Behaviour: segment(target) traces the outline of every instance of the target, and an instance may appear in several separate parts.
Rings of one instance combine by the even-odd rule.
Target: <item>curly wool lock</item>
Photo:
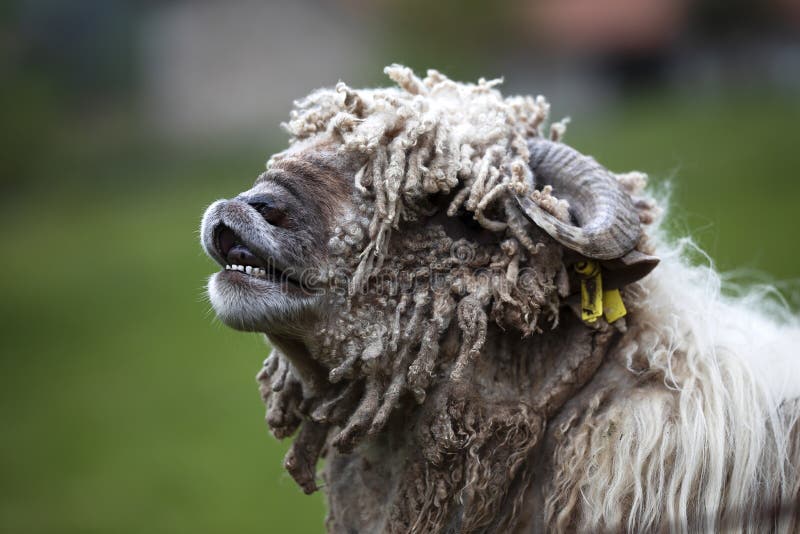
[[[494,88],[501,80],[486,81],[482,79],[476,84],[456,83],[432,69],[422,81],[408,68],[395,65],[384,70],[400,87],[368,90],[353,90],[340,81],[335,90],[323,89],[296,103],[289,122],[282,124],[292,136],[292,144],[326,133],[341,140],[340,152],[357,152],[368,156],[368,162],[356,174],[355,184],[358,191],[374,202],[372,217],[368,227],[371,243],[365,252],[356,287],[371,268],[379,268],[386,254],[391,228],[397,228],[401,218],[413,220],[428,208],[431,195],[459,190],[446,209],[451,217],[461,208],[471,213],[483,227],[493,231],[508,230],[532,255],[538,252],[515,213],[505,205],[499,211],[504,220],[492,220],[486,213],[510,191],[520,194],[527,190],[526,179],[530,174],[528,139],[544,135],[543,126],[549,114],[549,105],[543,97],[504,97]],[[550,125],[549,136],[558,141],[564,133],[566,121]],[[563,216],[566,208],[563,202],[543,198],[541,202]]]
[[[521,194],[527,190],[526,179],[530,176],[528,139],[544,135],[543,127],[550,107],[543,97],[504,97],[494,88],[500,81],[480,80],[477,85],[455,83],[432,69],[422,81],[407,68],[395,65],[384,70],[400,87],[357,91],[340,82],[335,90],[323,89],[298,102],[289,122],[283,125],[293,136],[289,143],[298,143],[324,133],[340,140],[339,152],[360,153],[368,158],[356,175],[355,187],[367,202],[361,204],[363,217],[354,217],[352,225],[332,240],[331,249],[340,255],[359,255],[350,285],[351,293],[359,292],[368,277],[377,273],[385,266],[392,228],[397,228],[401,220],[414,221],[421,214],[429,213],[434,195],[453,193],[446,211],[451,217],[462,211],[471,214],[482,227],[494,232],[506,232],[509,238],[503,248],[507,257],[497,259],[508,267],[506,278],[511,285],[516,284],[520,265],[541,253],[545,243],[533,241],[531,228],[509,197],[509,193]],[[521,317],[534,317],[532,321],[515,324],[527,334],[537,328],[538,311],[553,295],[544,295],[518,311]],[[454,245],[445,238],[421,234],[403,244],[411,250],[420,251]],[[566,202],[553,198],[547,186],[544,191],[535,191],[540,205],[566,218]],[[566,127],[563,122],[550,125],[549,136],[558,141]],[[521,305],[503,294],[501,301]],[[369,239],[368,246],[362,247],[363,232]],[[551,276],[542,276],[541,281],[548,282]]]

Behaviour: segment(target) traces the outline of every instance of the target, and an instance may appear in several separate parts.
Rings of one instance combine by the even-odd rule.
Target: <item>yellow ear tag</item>
[[[581,277],[581,316],[582,320],[588,323],[594,323],[603,313],[603,302],[602,281],[600,268],[596,261],[583,261],[575,264],[575,270]]]
[[[627,312],[618,289],[603,291],[603,313],[607,322],[611,323],[625,316]]]
[[[575,264],[575,270],[581,278],[581,319],[587,323],[594,323],[602,314],[609,324],[625,316],[627,312],[618,289],[603,291],[601,271],[599,263],[592,261],[583,261]]]

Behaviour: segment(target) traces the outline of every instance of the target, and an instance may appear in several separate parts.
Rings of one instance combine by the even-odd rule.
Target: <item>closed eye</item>
[[[288,226],[289,219],[285,210],[276,206],[269,202],[250,201],[249,204],[258,211],[267,222],[271,225],[283,228]]]
[[[273,226],[284,228],[288,227],[290,222],[289,211],[281,200],[272,194],[257,194],[250,196],[240,196],[238,199],[245,202],[259,212],[266,222]]]

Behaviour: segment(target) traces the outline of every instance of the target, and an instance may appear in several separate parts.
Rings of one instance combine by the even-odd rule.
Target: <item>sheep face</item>
[[[258,331],[270,334],[299,334],[313,325],[320,306],[322,291],[316,286],[319,273],[324,272],[327,256],[326,245],[340,210],[348,210],[352,177],[348,163],[340,157],[336,158],[323,146],[316,146],[307,150],[300,148],[285,152],[282,158],[257,178],[253,187],[231,199],[218,200],[208,207],[203,217],[201,229],[202,247],[223,268],[209,278],[208,293],[212,306],[223,323],[238,330]]]

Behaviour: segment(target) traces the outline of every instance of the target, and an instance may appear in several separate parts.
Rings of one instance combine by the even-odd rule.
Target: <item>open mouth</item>
[[[219,224],[214,231],[216,248],[224,262],[225,270],[239,273],[256,278],[281,282],[285,281],[296,285],[298,283],[283,271],[275,266],[273,261],[265,260],[254,253],[239,237],[233,230],[223,224]]]

